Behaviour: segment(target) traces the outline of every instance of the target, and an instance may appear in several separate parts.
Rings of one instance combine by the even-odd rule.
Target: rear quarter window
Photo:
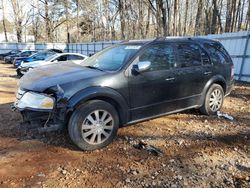
[[[224,64],[231,63],[231,59],[227,52],[226,51],[222,46],[209,44],[204,44],[204,46],[208,52],[211,60],[214,63]]]

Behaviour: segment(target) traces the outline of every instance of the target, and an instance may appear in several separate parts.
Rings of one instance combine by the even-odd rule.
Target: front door
[[[132,65],[142,61],[150,61],[151,65],[149,69],[143,72],[136,74],[130,71],[129,79],[130,105],[132,121],[140,119],[165,113],[172,110],[172,101],[177,99],[175,94],[179,87],[175,83],[174,72],[174,68],[176,65],[176,60],[174,50],[174,46],[170,43],[162,44],[153,45],[149,47],[142,51],[132,64]]]

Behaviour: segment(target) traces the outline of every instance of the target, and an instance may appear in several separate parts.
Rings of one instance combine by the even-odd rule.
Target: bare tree
[[[23,7],[25,7],[25,2],[20,0],[10,0],[10,1],[12,8],[14,20],[14,24],[16,32],[18,42],[22,42],[22,39],[23,27],[26,27],[29,21],[30,17],[30,10],[26,11],[24,10],[27,10]]]
[[[2,14],[2,21],[5,38],[5,41],[8,42],[7,32],[6,28],[5,19],[6,21],[5,15],[5,11],[4,0],[1,0],[1,4]]]

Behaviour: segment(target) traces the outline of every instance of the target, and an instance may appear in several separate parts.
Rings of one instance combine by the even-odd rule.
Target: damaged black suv
[[[105,146],[112,142],[117,133],[118,128],[164,115],[194,108],[200,109],[203,114],[210,115],[215,114],[222,106],[224,97],[230,93],[233,85],[233,63],[227,52],[219,42],[200,38],[160,38],[150,41],[130,41],[121,43],[105,49],[84,61],[81,65],[69,63],[48,65],[28,72],[20,81],[20,85],[17,95],[17,99],[14,105],[21,113],[25,121],[38,126],[43,130],[55,130],[66,126],[73,142],[80,148],[84,150],[94,150]]]

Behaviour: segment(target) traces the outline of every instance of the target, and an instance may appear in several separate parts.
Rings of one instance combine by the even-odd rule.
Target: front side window
[[[81,66],[92,67],[106,71],[116,71],[120,69],[124,64],[128,62],[135,53],[139,50],[141,46],[139,45],[119,45],[121,46],[116,46],[108,48],[105,49],[100,52],[97,53],[89,58],[88,58],[82,63],[80,64],[83,65]]]
[[[198,66],[202,65],[200,50],[199,46],[194,44],[192,44],[186,43],[188,44],[182,43],[184,44],[178,44],[177,47],[177,49],[178,62],[177,66],[180,67],[187,67]]]
[[[161,45],[153,46],[152,46],[145,50],[141,56],[140,54],[139,61],[149,61],[151,62],[151,66],[149,71],[167,70],[175,66],[176,64],[176,62],[174,52],[174,47],[169,44],[159,44]]]

